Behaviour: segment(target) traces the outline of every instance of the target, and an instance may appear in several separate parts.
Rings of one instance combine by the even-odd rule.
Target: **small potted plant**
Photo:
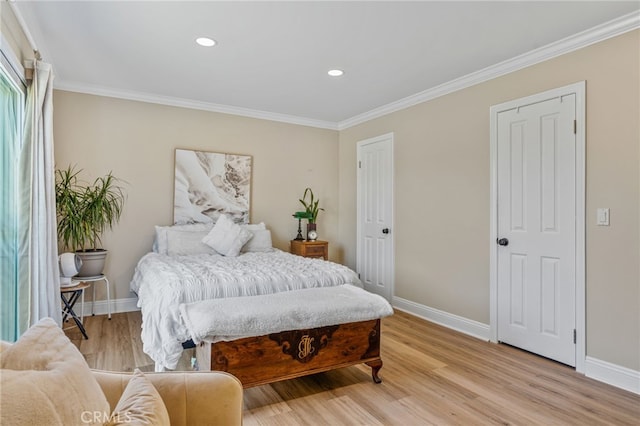
[[[304,192],[302,199],[299,199],[300,202],[304,207],[307,214],[308,223],[307,226],[307,240],[315,240],[317,237],[316,222],[319,211],[324,209],[319,207],[319,199],[316,199],[313,192],[311,188],[307,187]],[[309,200],[306,199],[309,194]]]
[[[71,250],[77,253],[83,259],[83,264],[78,276],[83,277],[97,276],[102,274],[107,253],[105,249],[101,248],[101,235],[107,228],[111,229],[120,219],[125,200],[125,195],[119,180],[110,172],[105,176],[96,178],[93,183],[87,183],[80,180],[79,175],[83,170],[76,170],[73,165],[65,169],[55,171],[55,182],[57,225],[57,231],[59,242],[64,249]]]

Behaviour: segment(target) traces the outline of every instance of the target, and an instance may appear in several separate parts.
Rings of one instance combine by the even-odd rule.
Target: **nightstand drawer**
[[[323,246],[307,246],[305,252],[306,256],[318,256],[323,257],[325,253],[325,247]]]
[[[328,242],[324,241],[314,241],[296,240],[292,240],[290,244],[290,253],[298,255],[305,257],[318,258],[323,258],[324,260],[328,260]]]

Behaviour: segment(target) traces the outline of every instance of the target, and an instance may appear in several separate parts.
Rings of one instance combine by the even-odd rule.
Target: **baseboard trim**
[[[133,298],[119,299],[111,300],[111,313],[119,313],[137,311],[141,309],[137,307],[138,298],[134,297]],[[95,315],[107,315],[108,313],[107,300],[100,300],[95,302],[94,311]],[[87,316],[91,315],[92,302],[85,297],[84,306],[84,315]],[[79,316],[83,308],[83,303],[78,303],[74,310]]]
[[[585,375],[588,377],[631,392],[640,395],[640,371],[637,371],[601,360],[587,356],[585,363]]]
[[[395,308],[446,327],[483,340],[490,341],[490,329],[489,325],[485,324],[459,316],[443,311],[423,305],[398,297],[393,297],[392,304]]]

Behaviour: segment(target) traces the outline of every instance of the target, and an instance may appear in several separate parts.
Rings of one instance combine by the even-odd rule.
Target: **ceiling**
[[[638,13],[640,2],[592,1],[491,2],[377,1],[222,2],[154,1],[16,1],[17,6],[44,60],[53,64],[56,77],[55,88],[234,113],[332,128],[369,112],[526,53],[624,15]],[[199,36],[213,37],[219,44],[210,48],[198,46],[194,41]],[[328,77],[327,71],[334,68],[345,70],[343,77]]]

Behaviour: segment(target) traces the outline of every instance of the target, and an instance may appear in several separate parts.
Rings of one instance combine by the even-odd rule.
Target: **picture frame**
[[[174,224],[208,223],[215,222],[221,214],[225,214],[236,223],[243,224],[249,223],[251,178],[252,168],[252,157],[247,155],[211,152],[183,149],[175,149],[174,199]]]

